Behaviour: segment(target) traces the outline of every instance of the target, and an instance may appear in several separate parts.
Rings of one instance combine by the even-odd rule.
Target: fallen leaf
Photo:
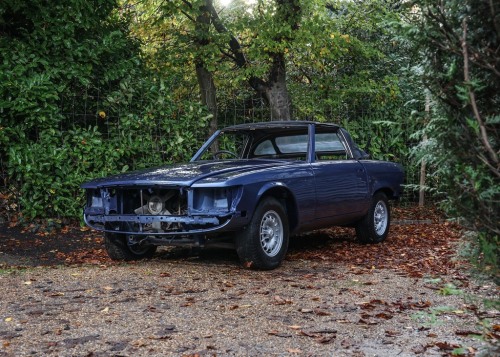
[[[317,335],[313,333],[307,331],[301,330],[299,333],[299,335],[310,337],[317,337]]]
[[[55,292],[48,295],[51,297],[55,297],[62,296],[66,295],[62,292]]]
[[[132,342],[131,344],[136,347],[143,347],[147,345],[147,342],[146,341],[141,339],[142,340],[137,340]]]
[[[394,337],[400,335],[401,335],[401,333],[397,331],[390,330],[386,330],[385,333],[386,336],[389,337]]]
[[[320,309],[314,309],[313,311],[315,315],[322,316],[328,316],[332,314],[327,311]]]
[[[282,298],[279,296],[274,296],[273,299],[273,303],[276,305],[280,305],[291,304],[294,302],[290,299],[286,299]]]
[[[268,331],[268,335],[270,335],[284,338],[288,338],[292,337],[292,335],[288,333],[282,332],[278,332],[277,330],[273,330],[269,332]]]
[[[365,320],[366,319],[361,319],[357,322],[360,324],[365,325],[374,325],[378,324],[378,322]]]
[[[392,319],[393,317],[394,316],[387,313],[381,312],[383,313],[379,313],[375,315],[375,317],[385,319]]]
[[[435,344],[440,350],[451,351],[449,350],[454,350],[455,348],[459,348],[460,346],[455,344],[451,344],[447,342],[436,342]]]
[[[253,266],[253,262],[251,261],[249,262],[245,262],[243,265],[244,267],[248,269],[252,267]]]
[[[481,335],[481,333],[476,331],[466,330],[459,330],[454,333],[457,335],[462,336],[477,335]]]
[[[336,338],[336,335],[326,335],[328,336],[324,336],[316,338],[315,341],[322,344],[326,344],[330,342]]]

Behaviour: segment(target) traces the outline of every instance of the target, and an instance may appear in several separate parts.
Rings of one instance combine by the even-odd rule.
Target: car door
[[[311,164],[313,169],[316,191],[316,219],[325,219],[332,218],[335,222],[343,217],[354,216],[359,212],[365,210],[366,203],[368,199],[368,186],[366,170],[358,160],[353,159],[351,153],[343,139],[337,132],[315,133],[315,159]]]

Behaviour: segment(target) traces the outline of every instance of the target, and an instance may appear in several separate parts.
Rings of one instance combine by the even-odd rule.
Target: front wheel
[[[128,261],[133,260],[148,259],[152,257],[158,248],[155,246],[142,243],[136,238],[138,236],[115,233],[105,232],[105,247],[108,254],[111,259],[116,260]]]
[[[384,241],[389,233],[390,219],[390,208],[387,197],[383,192],[378,192],[373,196],[370,208],[368,212],[356,225],[356,233],[357,237],[361,243],[378,243]]]
[[[239,258],[244,267],[248,268],[266,270],[274,269],[280,265],[285,256],[288,249],[289,235],[289,231],[288,220],[284,208],[275,198],[267,197],[260,203],[255,211],[250,223],[245,229],[236,236],[236,247]]]

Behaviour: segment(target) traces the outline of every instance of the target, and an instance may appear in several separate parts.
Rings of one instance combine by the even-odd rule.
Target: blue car
[[[279,266],[286,255],[290,235],[337,225],[355,227],[358,240],[363,243],[379,243],[388,236],[390,221],[389,200],[396,200],[401,195],[404,171],[398,163],[373,160],[355,144],[347,131],[338,125],[304,121],[281,121],[234,125],[218,131],[210,137],[189,162],[97,179],[83,184],[87,197],[83,220],[91,227],[105,232],[105,245],[110,258],[117,260],[132,260],[152,257],[159,245],[186,245],[203,247],[209,245],[229,246],[235,248],[244,267],[257,269],[273,269]]]

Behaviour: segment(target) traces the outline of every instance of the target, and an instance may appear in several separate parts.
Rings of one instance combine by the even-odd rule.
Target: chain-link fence
[[[63,117],[59,129],[64,140],[74,140],[74,127],[93,128],[99,132],[103,141],[113,139],[118,149],[130,146],[132,142],[140,141],[141,150],[131,157],[134,162],[114,169],[124,169],[157,165],[159,161],[166,163],[178,161],[180,156],[172,155],[172,145],[178,149],[188,142],[181,139],[188,134],[197,136],[197,140],[190,140],[191,146],[186,145],[184,159],[195,152],[196,148],[193,144],[197,145],[209,135],[207,113],[201,106],[188,108],[185,101],[177,105],[173,102],[165,115],[152,116],[146,111],[132,116],[126,106],[120,106],[120,110],[115,110],[109,103],[109,98],[103,99],[97,91],[92,94],[86,93],[61,99],[61,112]],[[363,108],[356,108],[343,106],[324,109],[321,116],[323,120],[346,126],[362,148],[367,141],[376,139],[380,142],[378,150],[383,157],[402,163],[406,170],[406,184],[417,187],[419,180],[419,168],[404,152],[408,153],[408,148],[417,144],[410,136],[416,128],[409,115],[400,115],[396,124],[391,125],[390,112],[386,118],[380,115],[375,118]],[[219,104],[219,113],[217,119],[219,127],[249,122],[269,121],[271,116],[268,106],[263,100],[254,98],[249,100],[227,100]],[[19,201],[19,189],[24,182],[14,181],[12,174],[12,159],[8,163],[9,148],[5,148],[0,151],[0,216],[9,217],[19,212],[21,205]],[[184,120],[186,113],[191,112],[191,118],[198,116],[205,118],[205,125],[195,128],[186,127],[179,129],[178,123]],[[403,200],[407,202],[414,201],[418,196],[418,192],[406,189]],[[293,116],[295,120],[317,120],[317,118],[302,115],[300,110],[294,109]],[[142,134],[138,137],[131,138],[131,125]],[[36,143],[39,139],[35,131],[32,141]],[[141,102],[133,101],[134,108],[140,107]],[[93,161],[92,153],[85,160]]]

